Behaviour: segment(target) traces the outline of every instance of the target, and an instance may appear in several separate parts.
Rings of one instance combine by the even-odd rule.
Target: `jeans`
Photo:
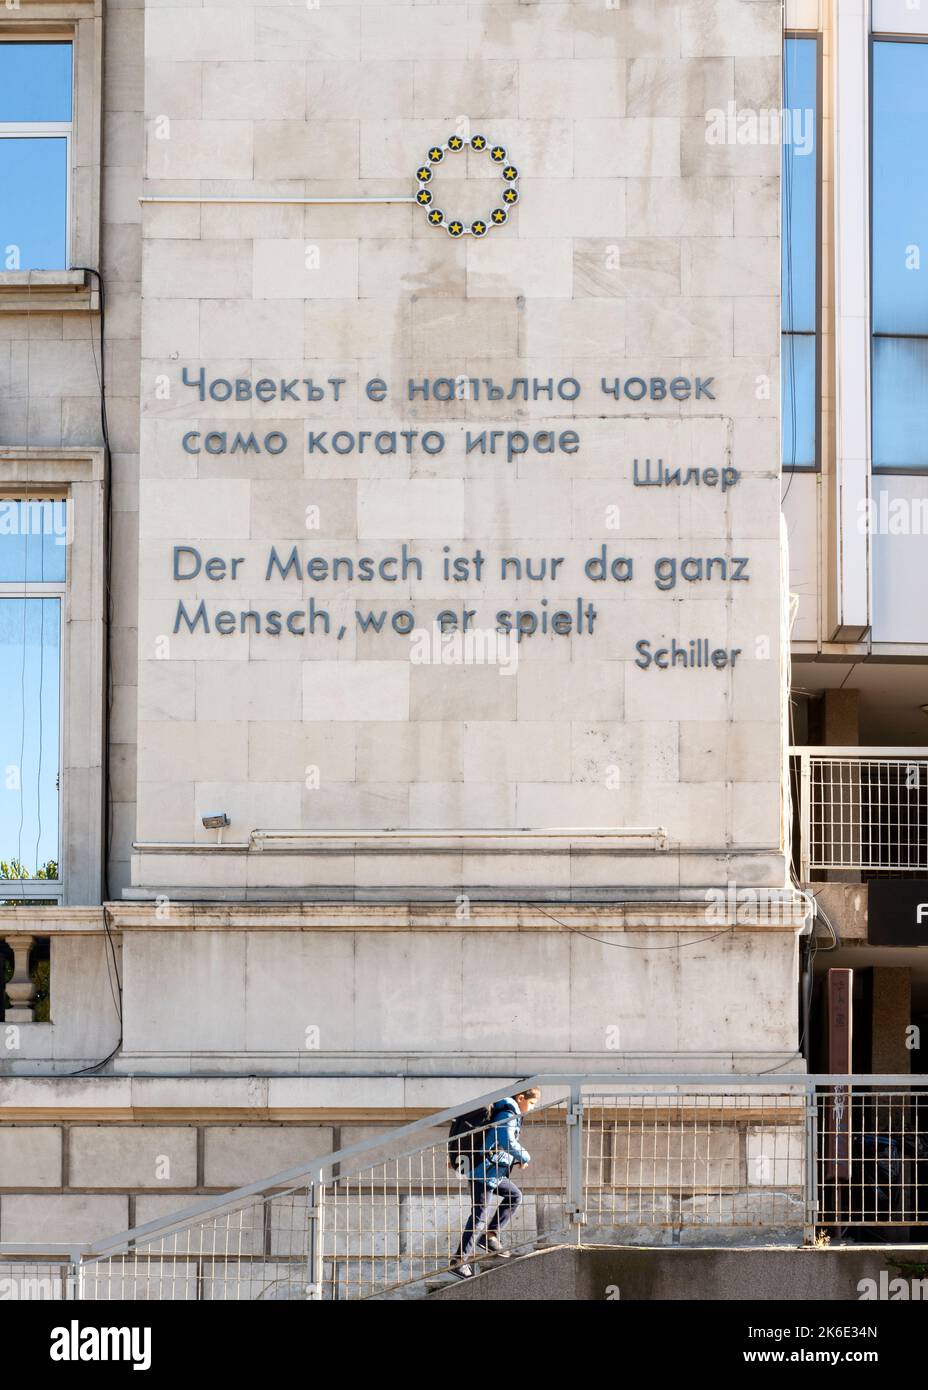
[[[499,1197],[499,1205],[486,1227],[485,1234],[497,1234],[512,1218],[522,1201],[522,1191],[508,1178],[500,1176],[494,1189],[481,1182],[471,1182],[472,1209],[464,1228],[458,1254],[461,1259],[467,1261],[474,1247],[476,1234],[494,1197]]]

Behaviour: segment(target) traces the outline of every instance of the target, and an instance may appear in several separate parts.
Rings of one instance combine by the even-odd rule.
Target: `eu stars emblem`
[[[428,149],[426,161],[417,171],[418,188],[413,200],[425,209],[430,225],[443,227],[452,238],[471,236],[477,239],[485,237],[492,227],[505,224],[508,219],[507,207],[515,204],[519,198],[517,183],[519,171],[509,160],[506,148],[502,144],[490,142],[486,136],[478,133],[466,137],[455,133],[443,141],[435,141]],[[432,205],[435,195],[427,185],[431,184],[438,165],[443,164],[447,156],[469,149],[477,153],[486,153],[500,168],[504,186],[499,204],[485,217],[479,217],[469,223]]]

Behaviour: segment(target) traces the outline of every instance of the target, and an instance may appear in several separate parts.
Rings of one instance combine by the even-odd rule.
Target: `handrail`
[[[0,1242],[0,1258],[4,1252],[72,1251],[84,1258],[108,1254],[125,1245],[168,1233],[193,1221],[269,1191],[295,1185],[307,1177],[323,1182],[325,1173],[343,1162],[383,1149],[385,1141],[392,1143],[454,1120],[459,1115],[531,1087],[598,1087],[615,1089],[705,1087],[718,1091],[799,1088],[806,1092],[829,1086],[845,1088],[899,1086],[928,1088],[928,1074],[861,1075],[792,1073],[694,1073],[537,1073],[369,1139],[339,1149],[216,1196],[212,1196],[165,1216],[99,1240],[64,1246],[7,1246]]]

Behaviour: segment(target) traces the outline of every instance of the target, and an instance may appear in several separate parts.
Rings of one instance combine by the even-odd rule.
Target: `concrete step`
[[[749,1288],[752,1300],[799,1301],[928,1300],[928,1247],[910,1244],[803,1247],[641,1247],[606,1245],[563,1245],[536,1250],[522,1257],[488,1268],[473,1279],[435,1288],[427,1297],[440,1300],[501,1301],[631,1301],[654,1300],[721,1301],[742,1300]]]

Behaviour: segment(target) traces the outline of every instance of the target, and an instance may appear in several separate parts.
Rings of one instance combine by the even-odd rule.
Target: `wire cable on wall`
[[[96,1072],[108,1064],[121,1050],[124,1038],[124,1028],[122,998],[122,985],[113,937],[109,922],[109,909],[106,903],[102,904],[103,922],[109,953],[105,956],[111,992],[119,1021],[119,1035],[116,1045],[107,1056],[97,1062],[63,1075],[78,1076]]]
[[[38,750],[36,780],[36,805],[37,825],[34,862],[37,876],[40,868],[39,856],[42,830],[42,792],[41,783],[43,756],[44,708],[44,659],[45,609],[46,601],[44,595],[39,599],[40,621],[39,650],[38,712]],[[45,517],[44,504],[39,502],[39,513],[41,518],[40,535],[40,582],[44,584],[45,574]],[[60,848],[57,852],[60,862]]]
[[[28,503],[20,502],[20,523],[25,519],[24,530],[23,590],[22,605],[23,610],[20,682],[20,713],[21,721],[18,777],[20,814],[17,841],[17,874],[21,873],[22,857],[22,843],[25,815],[24,763],[25,759],[26,717],[26,675],[28,590],[28,542],[29,536],[28,513]],[[25,900],[25,880],[20,881],[20,896]]]
[[[112,583],[112,470],[106,399],[105,356],[105,288],[102,274],[95,267],[73,267],[95,277],[99,296],[99,361],[92,332],[91,347],[100,395],[100,413],[104,460],[104,476],[103,537],[105,608],[103,630],[103,652],[106,694],[101,748],[103,801],[102,816],[102,912],[108,950],[106,961],[111,992],[119,1021],[119,1038],[113,1050],[101,1061],[67,1074],[82,1075],[97,1071],[108,1064],[121,1050],[124,1036],[123,991],[114,941],[109,919],[110,878],[109,871],[112,836],[112,806],[110,736],[114,692],[111,649],[111,633],[113,614]]]
[[[112,585],[112,469],[106,398],[105,357],[105,288],[102,273],[93,267],[76,266],[78,270],[95,277],[99,298],[99,361],[92,333],[91,348],[99,388],[101,427],[104,455],[104,535],[103,540],[104,562],[105,612],[103,640],[103,651],[106,697],[102,742],[103,838],[101,873],[104,902],[110,899],[110,860],[112,837],[112,816],[110,732],[114,694],[111,652],[111,633],[113,614]]]

